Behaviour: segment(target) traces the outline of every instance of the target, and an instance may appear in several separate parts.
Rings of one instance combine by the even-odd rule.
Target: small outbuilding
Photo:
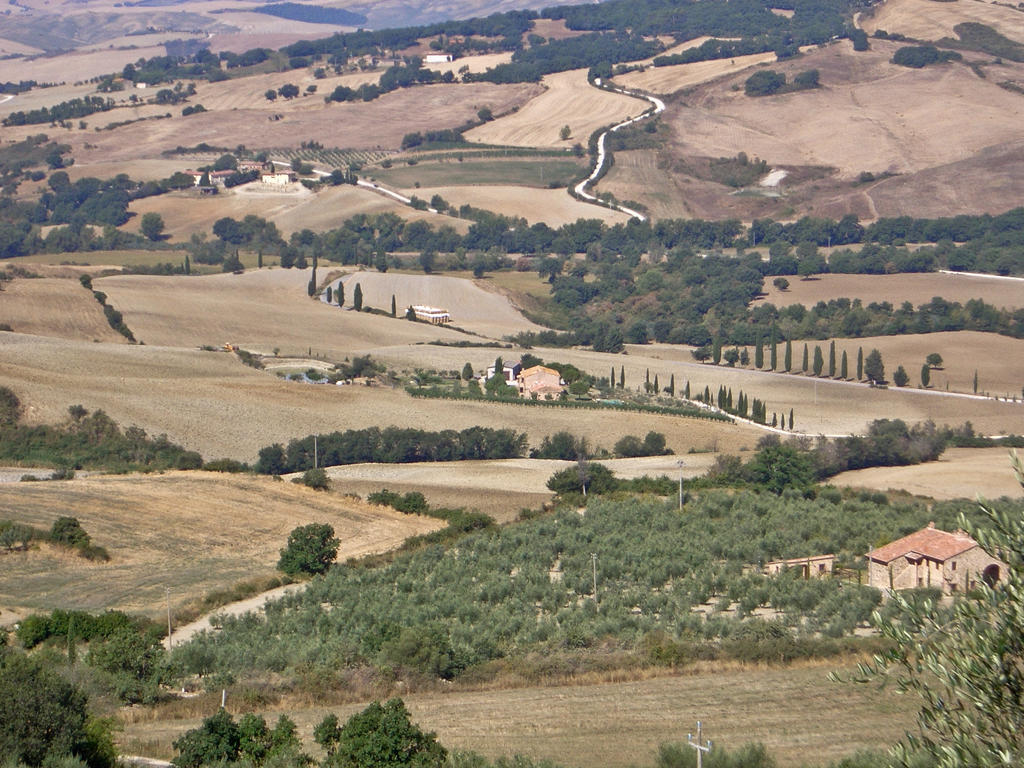
[[[802,579],[819,578],[826,578],[832,575],[834,569],[835,557],[834,553],[800,558],[794,558],[767,562],[764,566],[764,574],[773,576],[790,569],[798,569]]]
[[[451,322],[451,316],[448,310],[436,307],[424,305],[412,305],[413,311],[417,320],[437,325],[446,324]]]
[[[868,584],[882,590],[894,590],[929,587],[941,589],[945,595],[973,589],[983,580],[992,585],[1005,578],[1006,565],[982,549],[979,544],[964,531],[947,532],[936,528],[933,521],[925,528],[868,553]]]

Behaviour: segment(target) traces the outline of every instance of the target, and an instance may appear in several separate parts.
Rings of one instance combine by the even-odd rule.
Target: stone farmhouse
[[[561,395],[564,390],[564,383],[558,371],[541,365],[537,365],[520,372],[517,377],[517,383],[519,390],[520,396],[547,400],[554,399]]]
[[[935,528],[934,523],[929,523],[928,527],[867,553],[868,563],[868,584],[882,590],[895,590],[924,587],[940,588],[945,595],[975,588],[981,579],[990,584],[998,583],[1005,575],[1005,564],[985,552],[975,540],[960,529],[952,533]]]
[[[502,370],[505,384],[509,386],[517,386],[517,379],[522,370],[521,363],[517,362],[513,363],[512,362],[503,363]],[[484,376],[481,381],[481,387],[495,375],[495,367],[493,364],[487,368]]]

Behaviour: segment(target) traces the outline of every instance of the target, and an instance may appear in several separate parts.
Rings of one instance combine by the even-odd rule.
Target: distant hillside
[[[339,8],[322,7],[290,2],[285,2],[254,8],[255,12],[267,14],[290,20],[310,23],[349,26],[360,26],[367,22],[367,16]]]

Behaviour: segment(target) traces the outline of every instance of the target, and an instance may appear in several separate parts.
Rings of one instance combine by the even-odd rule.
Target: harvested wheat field
[[[962,64],[913,70],[888,63],[898,44],[874,40],[869,52],[853,53],[849,41],[841,41],[802,57],[799,62],[780,63],[777,68],[790,76],[809,67],[820,69],[822,87],[816,90],[754,99],[730,88],[742,84],[743,76],[730,78],[700,90],[686,105],[672,106],[666,119],[676,132],[680,146],[686,153],[707,156],[733,156],[740,150],[778,164],[834,166],[850,178],[862,171],[906,173],[970,158],[984,148],[1019,139],[1015,126],[1024,113],[1024,104],[1019,95],[1003,89],[991,80],[981,79]],[[1022,202],[1008,198],[1001,207],[1009,208]],[[799,112],[803,117],[797,122],[790,118]]]
[[[483,335],[497,338],[525,331],[538,331],[544,328],[529,321],[504,297],[486,290],[471,280],[436,275],[387,273],[360,271],[344,277],[347,305],[351,303],[356,284],[361,286],[364,306],[389,309],[393,295],[404,319],[404,310],[411,305],[425,305],[443,308],[450,312],[453,325]],[[381,344],[403,344],[397,337],[389,336],[386,340],[382,338]]]
[[[227,190],[213,197],[202,197],[191,191],[175,192],[155,197],[142,198],[131,203],[130,210],[137,216],[121,227],[128,231],[138,231],[140,217],[147,212],[158,212],[166,224],[165,233],[172,242],[188,241],[192,233],[211,233],[213,224],[224,215],[240,220],[251,213],[273,222],[286,237],[293,232],[306,228],[322,231],[338,227],[347,219],[357,214],[394,213],[408,220],[427,220],[435,226],[445,223],[463,233],[468,227],[468,222],[453,217],[416,210],[394,199],[362,187],[347,185],[325,188],[315,193],[296,183],[284,189],[256,181]]]
[[[243,579],[273,575],[280,551],[293,527],[314,522],[332,524],[340,541],[339,560],[384,551],[398,546],[405,538],[441,528],[443,522],[370,505],[334,492],[322,492],[265,477],[196,472],[173,472],[165,475],[98,477],[59,482],[0,484],[0,502],[6,518],[48,529],[59,515],[76,516],[96,544],[106,548],[112,559],[107,563],[93,563],[45,543],[27,553],[2,555],[4,566],[0,571],[0,605],[46,608],[74,608],[98,612],[110,608],[155,615],[165,604],[164,588],[171,588],[172,602],[183,605],[212,590],[227,587]]]
[[[556,228],[582,218],[599,219],[611,225],[628,221],[630,217],[626,214],[600,206],[586,203],[571,197],[565,189],[542,189],[518,186],[478,185],[474,186],[450,186],[405,190],[406,195],[415,194],[427,200],[436,192],[456,208],[464,204],[500,212],[505,215],[525,218],[531,224],[542,222]]]
[[[922,273],[893,275],[858,275],[830,274],[820,275],[811,280],[790,279],[788,290],[782,291],[774,286],[771,278],[765,280],[763,297],[758,302],[771,303],[780,308],[795,304],[811,307],[818,302],[839,298],[859,299],[866,305],[872,302],[888,302],[897,307],[907,300],[916,307],[928,303],[935,297],[963,304],[972,299],[982,299],[987,303],[999,308],[1016,309],[1024,306],[1024,279],[1009,279],[996,276],[980,276],[944,273]]]
[[[544,436],[564,429],[587,439],[591,445],[611,447],[622,435],[643,435],[652,430],[665,433],[669,447],[681,454],[691,449],[732,451],[754,446],[762,432],[752,427],[663,415],[605,411],[586,419],[575,409],[466,401],[414,399],[400,390],[382,387],[316,385],[282,380],[271,373],[253,370],[228,353],[150,346],[96,344],[0,333],[0,385],[10,387],[22,401],[29,423],[58,423],[67,419],[67,406],[79,403],[90,410],[102,409],[123,426],[138,425],[151,434],[167,434],[170,439],[209,458],[225,457],[254,462],[261,447],[315,433],[393,425],[430,430],[479,427],[512,428],[526,432],[532,446],[538,446]],[[423,345],[418,348],[420,364],[430,366],[435,352],[481,352]],[[388,348],[364,350],[389,363]]]
[[[454,691],[403,695],[412,717],[424,730],[434,730],[445,747],[478,751],[490,758],[518,753],[568,766],[610,768],[653,764],[661,742],[683,743],[698,719],[703,722],[705,737],[732,751],[751,741],[763,743],[782,766],[823,764],[864,749],[883,750],[913,724],[914,704],[891,689],[828,682],[826,677],[837,665],[837,661],[770,668],[747,666],[692,666],[679,675],[629,682],[595,682],[589,685],[530,687],[492,691]],[[147,754],[171,756],[170,742],[181,733],[200,724],[198,715],[195,719],[128,722],[120,742],[147,746]],[[366,706],[361,703],[342,707],[302,709],[279,707],[297,722],[302,740],[311,745],[313,727],[332,711],[343,721]]]
[[[901,490],[917,495],[940,500],[981,497],[988,499],[1003,497],[1020,498],[1024,493],[1014,474],[1010,461],[1008,448],[951,448],[946,450],[938,461],[904,467],[878,467],[841,473],[831,478],[828,483],[836,486],[882,490]]]
[[[324,146],[354,149],[397,149],[406,133],[418,130],[436,130],[459,125],[476,116],[477,110],[486,105],[498,114],[525,103],[539,92],[539,86],[530,84],[502,85],[477,83],[434,85],[398,90],[366,103],[325,104],[321,94],[298,98],[299,105],[288,105],[278,98],[276,111],[268,109],[258,102],[249,107],[226,111],[212,111],[184,117],[145,121],[98,133],[77,131],[59,139],[71,143],[76,160],[84,163],[129,160],[140,155],[152,157],[178,146],[194,146],[199,138],[212,145],[227,146],[298,148],[302,142],[314,138]]]
[[[587,81],[587,70],[579,69],[545,76],[541,82],[546,90],[526,103],[515,113],[485,124],[466,133],[465,138],[470,141],[493,144],[534,147],[570,147],[577,142],[585,144],[593,130],[642,113],[648,106],[647,102],[628,96],[603,91],[589,85]],[[565,124],[569,126],[572,135],[566,140],[560,139],[560,131]]]
[[[229,341],[248,350],[269,354],[277,346],[283,355],[306,354],[310,348],[317,354],[337,361],[351,353],[362,353],[382,345],[418,343],[436,339],[459,340],[465,336],[439,327],[342,310],[306,296],[306,287],[312,270],[266,269],[239,274],[218,274],[198,277],[116,276],[96,280],[93,285],[108,294],[110,303],[123,313],[128,325],[144,343],[172,347],[197,347],[207,344],[220,346]]]
[[[0,325],[7,325],[16,333],[48,336],[87,341],[99,341],[122,344],[127,340],[109,325],[101,307],[93,295],[76,280],[53,278],[17,279],[7,283],[0,297]]]
[[[458,73],[464,68],[473,73],[482,73],[499,65],[510,62],[512,57],[512,51],[508,52],[462,56],[450,62],[424,63],[423,68],[445,73],[446,72]]]
[[[735,57],[731,59],[720,59],[657,67],[652,66],[641,72],[632,72],[614,77],[614,83],[627,88],[637,89],[660,94],[669,94],[722,76],[735,74],[756,65],[775,61],[777,56],[772,52]]]
[[[872,15],[861,14],[859,24],[869,35],[880,29],[918,39],[936,41],[944,37],[957,38],[953,27],[964,22],[978,22],[992,27],[1004,35],[1019,41],[1024,41],[1024,14],[1011,5],[983,0],[958,0],[954,2],[936,2],[932,0],[888,0],[874,7]]]

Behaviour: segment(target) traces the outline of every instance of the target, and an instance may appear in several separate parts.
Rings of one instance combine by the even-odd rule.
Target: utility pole
[[[599,611],[599,603],[597,589],[597,574],[596,569],[597,557],[597,553],[591,553],[593,572],[593,590],[595,605]]]
[[[169,595],[170,597],[170,588],[165,586],[165,591],[167,610],[168,632],[168,650],[170,650],[172,646],[172,628]]]
[[[697,768],[703,768],[703,754],[710,751],[712,747],[712,741],[708,740],[702,745],[702,722],[697,720],[697,738],[694,742],[692,733],[688,734],[687,741],[688,745],[697,750]]]

